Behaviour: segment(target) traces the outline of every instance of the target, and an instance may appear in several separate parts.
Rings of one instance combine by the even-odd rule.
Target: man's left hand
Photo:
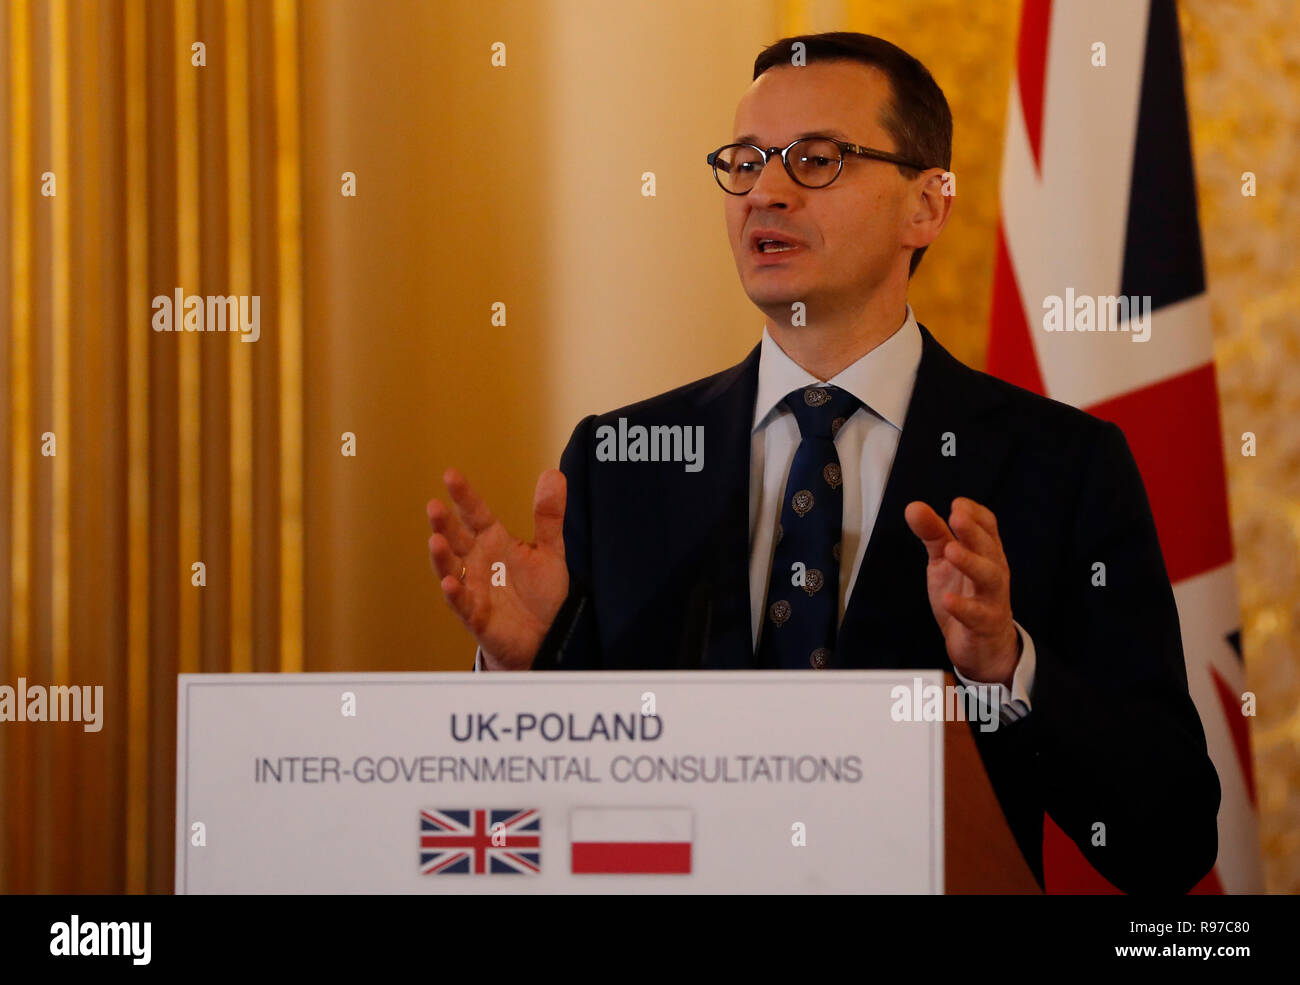
[[[904,511],[909,528],[924,543],[928,553],[927,588],[932,611],[943,635],[951,662],[966,678],[983,683],[1001,683],[1010,688],[1020,654],[1021,638],[1013,622],[1009,594],[1010,573],[992,511],[971,499],[960,497],[953,501],[947,524],[926,502],[914,501]]]

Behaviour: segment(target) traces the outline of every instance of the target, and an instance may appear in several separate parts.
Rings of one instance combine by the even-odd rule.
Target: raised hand
[[[428,542],[432,563],[441,579],[440,586],[448,603],[479,643],[488,670],[529,670],[545,635],[568,594],[569,581],[562,533],[567,489],[564,473],[553,469],[540,474],[534,498],[534,541],[529,544],[510,534],[457,470],[448,468],[443,478],[455,506],[455,514],[437,498],[428,502],[427,513],[433,532]],[[494,562],[503,562],[504,570],[493,571]]]
[[[960,497],[953,501],[948,524],[927,504],[918,500],[907,505],[904,517],[913,533],[923,542],[928,552],[927,587],[932,611],[944,637],[950,661],[970,680],[1010,685],[1020,654],[1020,637],[1013,623],[1009,595],[1010,573],[992,511],[971,499]]]

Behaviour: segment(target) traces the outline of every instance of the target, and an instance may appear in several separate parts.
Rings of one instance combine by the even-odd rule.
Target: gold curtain
[[[295,670],[302,667],[302,371],[298,7],[296,1],[15,0],[3,6],[4,190],[1,199],[5,399],[0,410],[7,468],[0,583],[5,595],[0,680],[7,684],[104,686],[103,729],[89,734],[76,724],[0,725],[0,888],[9,891],[170,890],[174,847],[175,694],[177,672]],[[235,335],[154,332],[152,298],[187,295],[260,296],[261,338],[252,344]]]

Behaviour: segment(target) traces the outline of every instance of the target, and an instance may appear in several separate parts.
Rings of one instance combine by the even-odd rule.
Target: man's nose
[[[779,156],[773,155],[761,171],[748,196],[752,208],[789,208],[796,204],[803,190],[788,174]]]

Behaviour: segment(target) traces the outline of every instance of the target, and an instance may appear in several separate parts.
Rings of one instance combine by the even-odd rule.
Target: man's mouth
[[[790,243],[774,239],[760,239],[757,245],[758,252],[764,254],[788,251],[797,248],[795,244]]]

